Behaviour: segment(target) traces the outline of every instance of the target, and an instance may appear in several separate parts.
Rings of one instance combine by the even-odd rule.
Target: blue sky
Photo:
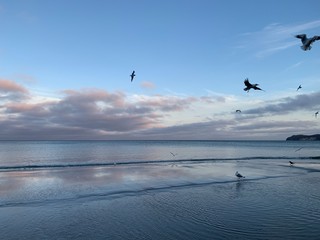
[[[0,27],[2,34],[0,45],[0,124],[3,130],[0,139],[224,139],[272,139],[281,140],[293,134],[308,134],[319,133],[320,124],[314,113],[320,109],[320,41],[314,43],[311,51],[301,51],[300,41],[293,36],[304,32],[309,36],[320,35],[319,1],[262,1],[166,0],[162,1],[122,0],[115,1],[87,0],[50,1],[46,0],[0,0]],[[243,80],[248,77],[252,83],[258,83],[265,92],[257,91],[244,92]],[[136,70],[136,77],[131,84],[129,75]],[[241,109],[241,114],[236,114],[235,109]],[[295,91],[301,83],[302,89]]]

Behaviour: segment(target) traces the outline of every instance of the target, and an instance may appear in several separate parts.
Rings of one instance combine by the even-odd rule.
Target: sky
[[[0,140],[283,140],[294,134],[320,134],[320,116],[316,117],[315,112],[320,111],[320,41],[314,42],[310,51],[302,51],[300,39],[295,38],[295,34],[320,35],[320,0],[299,1],[295,0],[163,0],[159,1],[151,0],[0,0]],[[243,82],[247,77],[251,83],[257,83],[264,91],[245,91]],[[134,69],[136,74],[132,83],[129,76]],[[299,84],[303,87],[297,91]]]

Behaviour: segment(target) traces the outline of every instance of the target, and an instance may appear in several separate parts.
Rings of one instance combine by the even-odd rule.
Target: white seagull
[[[237,179],[246,178],[242,175],[237,171],[236,170],[235,176],[239,178]]]
[[[301,49],[305,51],[307,50],[311,50],[312,46],[311,48],[312,43],[318,40],[320,40],[320,36],[318,36],[316,35],[310,38],[307,38],[306,34],[299,34],[294,37],[301,39],[302,44]]]

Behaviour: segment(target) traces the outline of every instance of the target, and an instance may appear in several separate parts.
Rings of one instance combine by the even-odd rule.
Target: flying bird
[[[174,157],[178,154],[173,154],[175,153],[170,152],[173,157]]]
[[[301,150],[302,149],[304,148],[302,147],[299,148],[294,151],[297,152]]]
[[[242,175],[237,171],[236,170],[235,176],[239,178],[237,179],[246,178]]]
[[[244,91],[250,92],[249,91],[251,88],[255,90],[258,90],[265,91],[260,88],[256,86],[260,85],[258,84],[251,84],[248,79],[247,77],[244,81],[244,83],[246,87],[245,86]]]
[[[239,110],[236,110],[236,113],[241,113],[241,110],[237,109]]]
[[[303,87],[300,85],[299,86],[296,91],[297,91]]]
[[[317,118],[318,113],[319,114],[318,110],[316,113],[315,111],[315,117]]]
[[[294,165],[294,162],[290,161],[289,162],[291,166]]]
[[[311,48],[312,43],[318,40],[320,40],[320,36],[318,36],[316,35],[311,38],[307,38],[306,34],[299,34],[294,37],[301,39],[302,44],[301,49],[305,51],[307,50],[311,50],[312,46]]]
[[[131,78],[131,82],[132,82],[134,78],[136,75],[135,76],[135,72],[134,70],[130,76]]]

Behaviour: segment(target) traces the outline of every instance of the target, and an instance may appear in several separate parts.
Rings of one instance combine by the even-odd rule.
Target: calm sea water
[[[0,167],[25,167],[29,166],[78,165],[126,163],[159,161],[202,160],[254,159],[259,158],[263,159],[300,158],[306,158],[320,156],[320,142],[314,142],[260,141],[0,141]]]
[[[248,141],[1,141],[0,146],[0,239],[319,239],[320,233],[320,146],[320,142]],[[239,180],[235,177],[235,171],[241,172],[246,178]],[[289,160],[296,163],[292,166],[288,163]]]

